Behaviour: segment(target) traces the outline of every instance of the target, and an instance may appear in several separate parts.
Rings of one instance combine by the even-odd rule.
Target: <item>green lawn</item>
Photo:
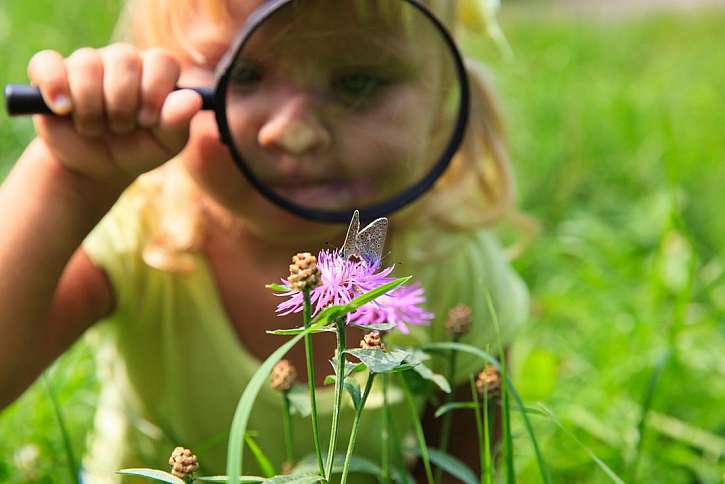
[[[484,40],[465,43],[491,66],[503,99],[523,209],[539,220],[543,231],[534,244],[515,264],[530,286],[534,300],[531,324],[516,344],[513,356],[517,386],[531,407],[540,402],[553,410],[577,439],[629,483],[637,449],[641,403],[658,363],[664,361],[654,392],[637,470],[638,481],[664,483],[719,482],[725,470],[725,325],[725,220],[720,211],[725,195],[725,60],[717,51],[725,42],[725,13],[708,13],[685,17],[657,16],[606,23],[574,17],[525,14],[521,9],[506,13],[501,21],[517,57],[508,63]],[[25,64],[34,51],[50,46],[67,54],[80,45],[102,45],[110,31],[117,1],[73,2],[11,0],[0,5],[1,83],[24,80]],[[66,480],[62,438],[42,381],[0,415],[0,481],[18,482],[22,477],[13,457],[22,446],[36,445],[40,453],[35,478],[49,482]],[[82,343],[55,366],[50,378],[62,404],[76,455],[82,454],[85,434],[91,425],[96,388],[92,360]],[[546,419],[533,417],[554,482],[609,482],[606,476],[573,438]],[[29,120],[9,120],[3,113],[0,117],[0,162],[5,172],[32,135]],[[521,482],[539,482],[531,448],[519,421],[515,417],[517,458]]]

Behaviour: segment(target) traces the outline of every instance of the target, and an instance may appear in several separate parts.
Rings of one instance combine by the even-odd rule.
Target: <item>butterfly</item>
[[[388,219],[383,217],[375,220],[360,231],[359,211],[355,210],[352,217],[342,249],[343,257],[347,260],[357,261],[364,260],[371,264],[376,265],[380,262],[388,228]]]

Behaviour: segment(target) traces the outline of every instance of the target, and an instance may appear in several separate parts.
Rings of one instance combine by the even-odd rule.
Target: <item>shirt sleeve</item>
[[[107,214],[84,240],[82,247],[93,263],[100,267],[106,274],[110,281],[113,290],[116,313],[127,310],[138,289],[140,269],[143,263],[142,256],[144,241],[144,224],[142,219],[143,201],[138,195],[136,187],[132,185],[119,199]]]

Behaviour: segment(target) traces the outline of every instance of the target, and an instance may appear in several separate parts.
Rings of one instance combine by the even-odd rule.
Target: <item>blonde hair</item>
[[[492,225],[505,218],[533,233],[531,223],[514,209],[514,184],[509,160],[505,147],[505,134],[490,77],[481,63],[466,59],[466,65],[471,91],[469,125],[459,152],[455,155],[446,171],[426,195],[394,216],[394,227],[418,228],[428,233],[475,230]],[[144,259],[148,264],[161,269],[181,271],[191,269],[188,254],[198,248],[203,228],[199,193],[179,164],[173,160],[160,168],[141,177],[136,183],[145,187],[143,193],[150,194],[145,212],[153,212],[159,222],[144,252]],[[183,24],[195,15],[204,14],[222,26],[233,27],[235,17],[224,0],[128,0],[115,35],[142,48],[162,46],[199,64],[205,64],[208,60],[185,39]],[[424,0],[431,10],[452,30],[461,26],[479,30],[488,23],[482,21],[491,12],[486,10],[490,0]],[[428,243],[431,252],[435,249]]]

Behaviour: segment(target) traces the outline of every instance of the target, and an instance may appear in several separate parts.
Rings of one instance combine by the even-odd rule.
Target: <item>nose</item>
[[[297,156],[322,150],[331,144],[331,136],[328,130],[318,119],[309,99],[304,96],[293,96],[283,102],[274,110],[258,132],[258,143],[265,148],[276,148]]]

